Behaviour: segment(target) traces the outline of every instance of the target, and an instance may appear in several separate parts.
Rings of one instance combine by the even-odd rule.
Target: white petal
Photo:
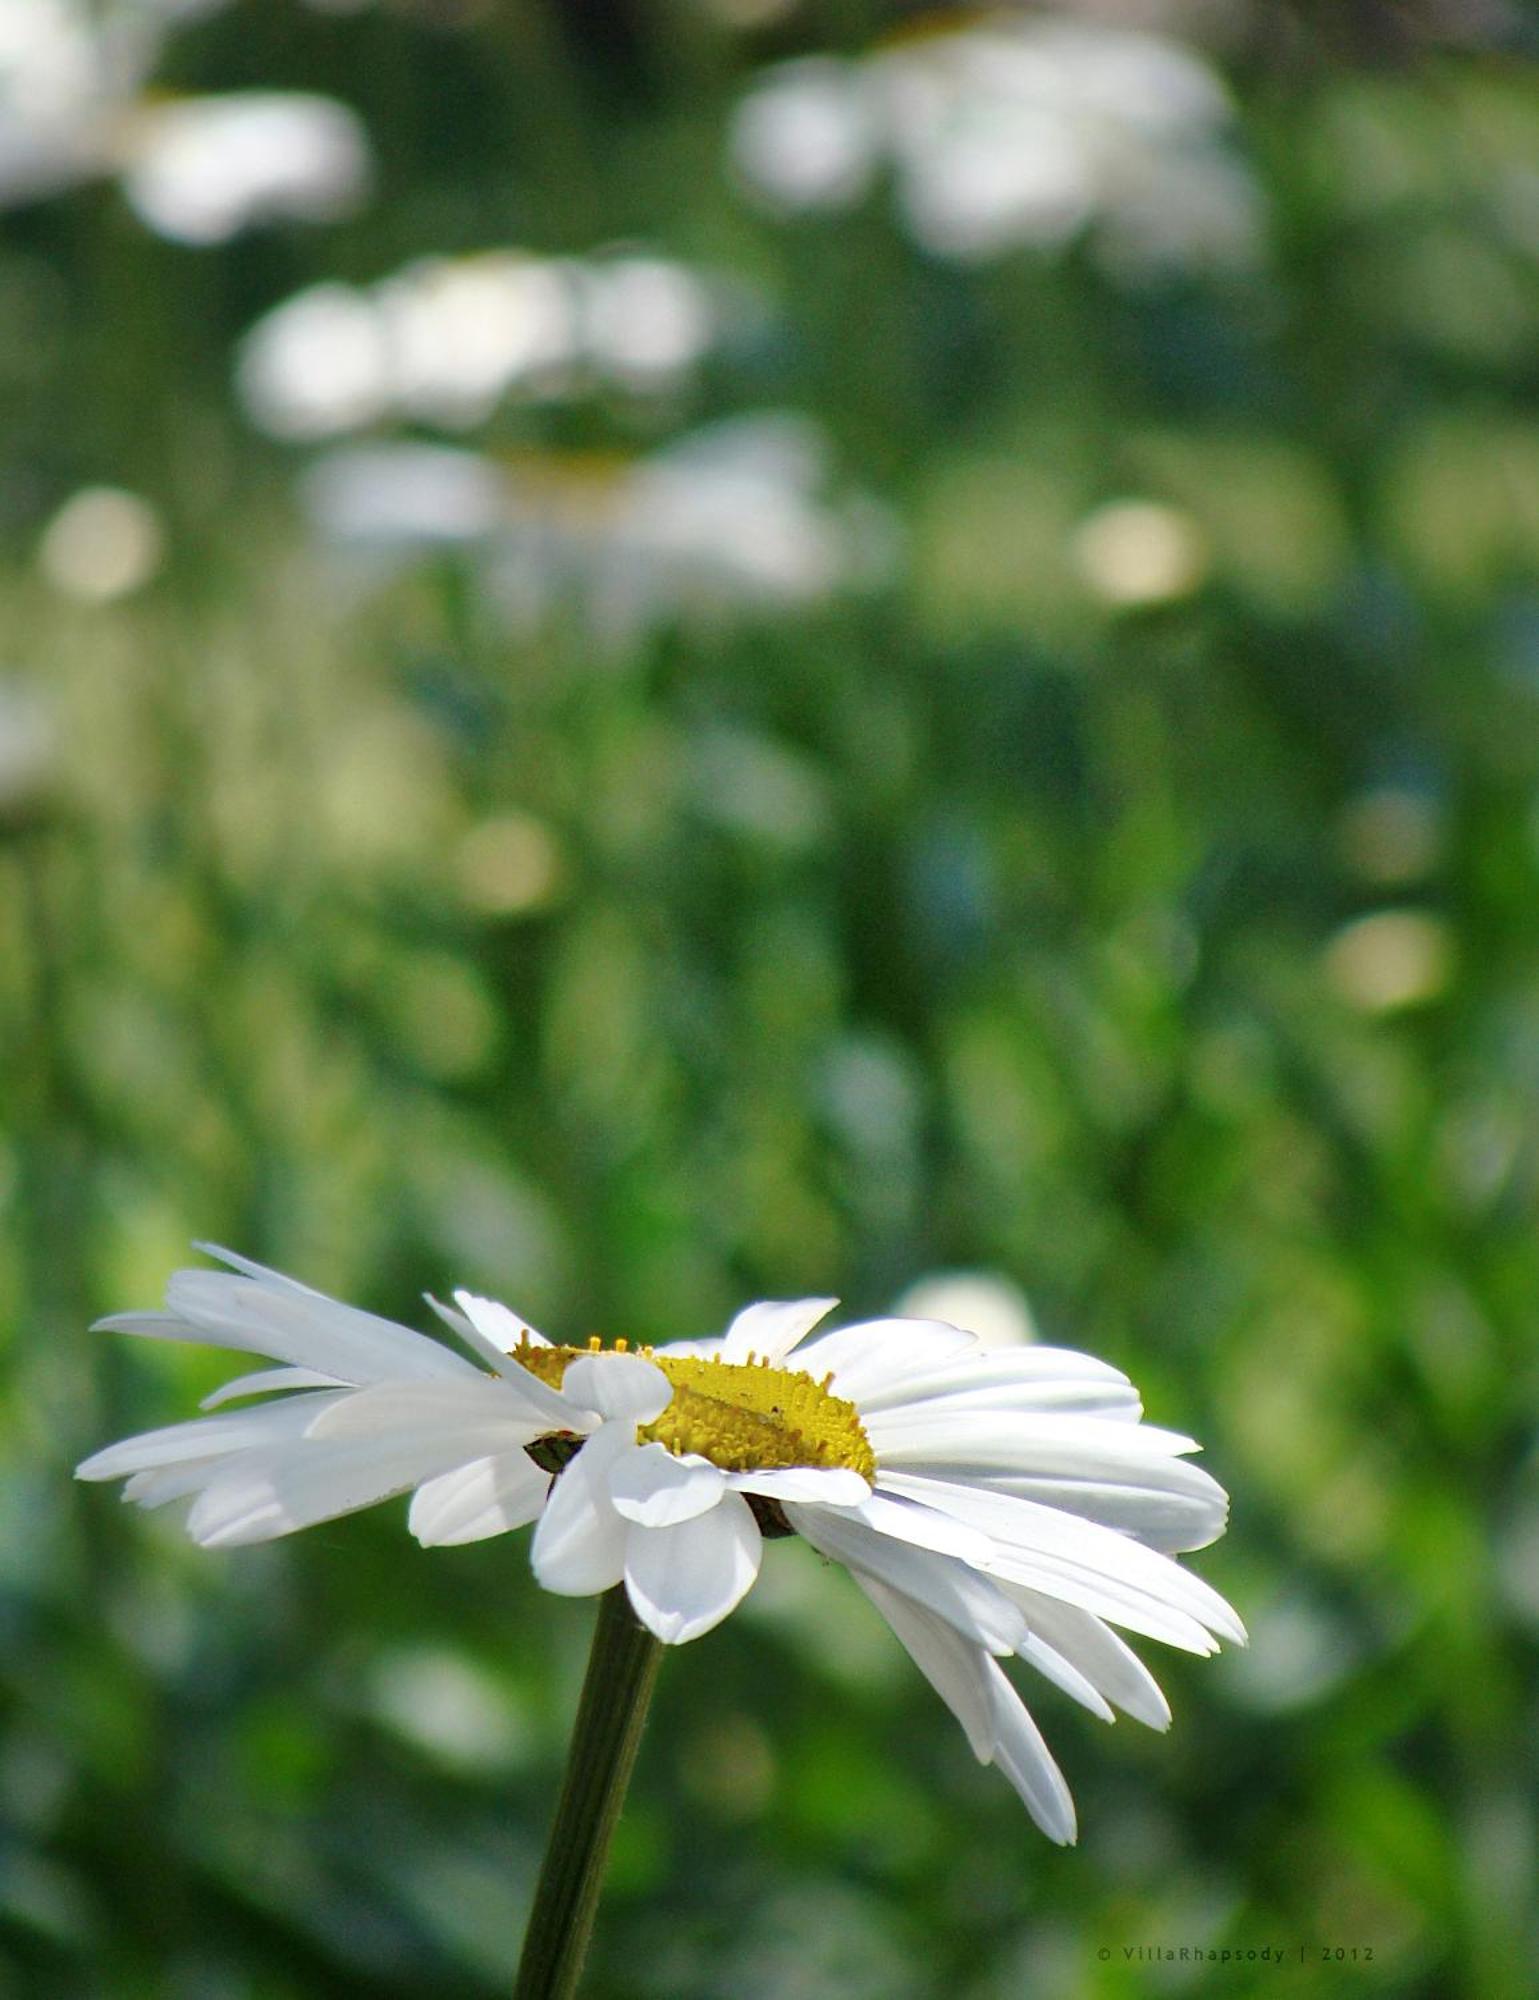
[[[1115,1718],[1113,1710],[1091,1681],[1034,1630],[1017,1650],[1017,1655],[1045,1678],[1103,1721],[1112,1722]]]
[[[1076,1351],[1033,1344],[1021,1347],[960,1350],[949,1359],[909,1371],[880,1389],[868,1390],[862,1397],[862,1409],[872,1411],[926,1400],[932,1397],[1014,1387],[1028,1393],[1034,1388],[1060,1384],[1132,1389],[1127,1377],[1112,1365]]]
[[[745,1500],[729,1491],[712,1510],[673,1527],[633,1527],[626,1546],[625,1577],[628,1596],[638,1618],[665,1644],[682,1644],[708,1632],[735,1608],[755,1580],[762,1555],[762,1538]]]
[[[1073,1844],[1078,1836],[1073,1800],[1060,1771],[1028,1710],[996,1661],[986,1658],[982,1665],[988,1684],[996,1742],[993,1761],[1016,1789],[1034,1821],[1049,1838],[1061,1845]]]
[[[890,1387],[881,1408],[872,1398],[862,1401],[862,1415],[871,1421],[913,1413],[928,1417],[976,1412],[1015,1411],[1025,1415],[1045,1413],[1081,1414],[1124,1423],[1137,1423],[1142,1414],[1141,1399],[1131,1384],[1099,1377],[1089,1378],[1058,1377],[950,1387],[921,1397],[913,1393],[912,1384],[906,1397]]]
[[[474,1372],[468,1362],[441,1344],[409,1328],[347,1304],[223,1251],[216,1253],[251,1274],[233,1277],[219,1272],[188,1270],[172,1274],[165,1299],[170,1312],[202,1328],[204,1338],[318,1369],[351,1382],[452,1377]]]
[[[798,1501],[843,1508],[855,1507],[870,1497],[872,1489],[868,1481],[856,1471],[846,1468],[790,1467],[727,1474],[727,1483],[736,1490],[757,1495],[780,1502]]]
[[[445,1304],[430,1293],[424,1293],[424,1299],[443,1324],[485,1365],[498,1374],[506,1373],[512,1365],[506,1352],[483,1335],[459,1309]]]
[[[777,1365],[839,1302],[832,1298],[810,1298],[794,1301],[770,1301],[753,1304],[739,1312],[728,1328],[720,1351],[728,1363],[744,1363],[753,1355]]]
[[[1165,1554],[1185,1553],[1207,1547],[1223,1533],[1228,1516],[1228,1499],[1223,1489],[1199,1468],[1181,1460],[1170,1460],[1165,1467],[1141,1469],[1124,1480],[989,1476],[979,1482],[986,1489],[1038,1502],[1121,1531]]]
[[[222,1246],[204,1241],[195,1241],[192,1246],[198,1253],[224,1264],[270,1289],[297,1294],[313,1299],[327,1300],[326,1295],[294,1278]]]
[[[470,1363],[430,1338],[276,1277],[258,1279],[202,1270],[176,1272],[167,1287],[167,1312],[116,1315],[97,1323],[100,1329],[181,1341],[202,1341],[313,1369],[348,1383],[435,1379],[474,1373]]]
[[[515,1529],[538,1517],[552,1480],[521,1449],[476,1460],[424,1483],[414,1495],[408,1517],[410,1530],[424,1546],[461,1545]]]
[[[632,1522],[649,1527],[663,1527],[696,1517],[716,1505],[726,1489],[725,1475],[710,1461],[694,1454],[678,1457],[656,1442],[639,1446],[619,1456],[609,1475],[609,1493],[616,1510]]]
[[[405,1438],[390,1436],[325,1443],[308,1438],[265,1452],[248,1452],[225,1460],[213,1472],[187,1518],[188,1533],[204,1546],[232,1546],[269,1539],[369,1506],[449,1470],[464,1460],[464,1448],[455,1437]]]
[[[992,1536],[1001,1554],[989,1564],[990,1572],[1072,1603],[1117,1623],[1194,1651],[1214,1650],[1204,1628],[1242,1644],[1245,1632],[1233,1609],[1210,1586],[1168,1557],[1100,1524],[1031,1501],[959,1484],[883,1471],[882,1483],[950,1514]]]
[[[561,1392],[571,1401],[608,1419],[625,1419],[637,1425],[651,1422],[668,1406],[673,1390],[662,1370],[639,1355],[610,1351],[579,1355],[566,1366]]]
[[[619,1582],[624,1570],[626,1539],[632,1528],[615,1510],[608,1496],[608,1475],[615,1459],[634,1445],[628,1424],[614,1422],[605,1426],[588,1439],[555,1482],[534,1534],[530,1560],[540,1585],[556,1594],[575,1596],[594,1594]]]
[[[281,1442],[300,1437],[316,1416],[347,1396],[313,1391],[248,1410],[188,1421],[124,1439],[89,1457],[76,1468],[77,1478],[104,1481],[166,1466],[216,1459],[251,1450],[263,1450]]]
[[[859,1323],[823,1336],[797,1351],[796,1366],[817,1379],[832,1371],[835,1394],[857,1402],[895,1383],[913,1371],[933,1366],[978,1347],[977,1335],[939,1321],[891,1318]]]
[[[785,1508],[788,1521],[819,1552],[886,1583],[927,1606],[971,1640],[999,1653],[1013,1653],[1028,1634],[1027,1624],[1019,1611],[991,1579],[955,1560],[899,1542],[864,1525],[849,1512],[790,1503]]]
[[[454,1293],[455,1302],[474,1327],[496,1348],[507,1354],[520,1344],[539,1347],[551,1344],[547,1339],[503,1304],[460,1289]]]
[[[541,1401],[525,1393],[523,1380],[505,1380],[478,1374],[466,1381],[384,1385],[361,1389],[337,1400],[317,1416],[309,1431],[314,1438],[349,1438],[393,1434],[403,1437],[456,1434],[471,1442],[464,1459],[525,1444],[551,1428],[550,1414]],[[565,1428],[558,1415],[557,1427]]]
[[[1023,1609],[1034,1634],[1046,1640],[1061,1657],[1074,1665],[1100,1694],[1135,1719],[1163,1732],[1170,1724],[1170,1708],[1153,1676],[1132,1651],[1100,1618],[1072,1606],[1017,1586],[1005,1585],[1006,1591]]]
[[[988,1657],[984,1649],[957,1632],[953,1626],[901,1592],[860,1570],[853,1570],[852,1579],[878,1609],[918,1667],[962,1725],[972,1751],[980,1763],[988,1764],[993,1756],[994,1739],[990,1709],[981,1672],[981,1659]]]
[[[199,1407],[207,1412],[228,1402],[253,1395],[296,1389],[344,1386],[334,1377],[307,1368],[278,1368],[254,1372],[231,1380],[202,1399]]]
[[[186,1498],[202,1489],[222,1461],[214,1459],[200,1459],[132,1474],[125,1482],[121,1498],[146,1510],[157,1508],[175,1500]]]
[[[879,1533],[937,1553],[952,1556],[975,1567],[985,1567],[997,1551],[989,1535],[939,1511],[904,1497],[893,1497],[879,1491],[849,1510],[851,1515]]]
[[[882,1613],[925,1676],[962,1723],[979,1761],[996,1763],[1021,1796],[1035,1823],[1056,1843],[1072,1844],[1076,1831],[1073,1803],[1062,1775],[1014,1688],[992,1658],[918,1603],[856,1571],[856,1580]]]
[[[1145,1424],[1131,1424],[1101,1417],[1063,1413],[1033,1414],[1011,1410],[951,1410],[943,1403],[932,1409],[924,1404],[862,1416],[870,1444],[884,1464],[952,1459],[959,1465],[1018,1474],[1082,1476],[1107,1471],[1114,1477],[1131,1466],[1158,1465],[1199,1448],[1194,1440]]]

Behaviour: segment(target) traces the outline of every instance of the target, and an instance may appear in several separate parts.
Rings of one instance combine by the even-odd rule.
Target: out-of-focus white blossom
[[[1414,909],[1386,909],[1356,919],[1339,930],[1325,951],[1324,966],[1329,982],[1346,1003],[1367,1014],[1387,1014],[1435,1000],[1447,990],[1456,972],[1455,938],[1446,920],[1429,911]]]
[[[144,106],[130,119],[124,140],[123,185],[127,200],[147,226],[171,240],[201,247],[225,242],[255,224],[291,220],[318,223],[343,219],[363,204],[371,179],[371,155],[362,122],[353,111],[331,98],[307,93],[254,91],[182,99]]]
[[[717,331],[715,310],[706,289],[684,266],[656,256],[630,255],[592,263],[581,273],[583,338],[590,364],[600,373],[637,391],[664,390],[688,375],[709,349]]]
[[[398,561],[459,545],[484,564],[489,592],[516,626],[533,625],[559,605],[575,606],[600,636],[623,640],[667,618],[811,603],[875,578],[889,550],[889,540],[873,530],[871,500],[833,494],[827,449],[816,425],[787,413],[768,413],[711,425],[656,452],[631,458],[532,452],[507,461],[447,447],[401,442],[341,446],[316,458],[303,477],[300,498],[321,546],[346,557]]]
[[[0,208],[41,199],[93,178],[120,173],[128,201],[147,226],[174,240],[201,246],[225,242],[247,227],[271,221],[327,222],[353,212],[368,192],[372,161],[358,116],[330,98],[295,92],[238,92],[180,99],[157,96],[146,89],[168,31],[180,21],[210,9],[221,0],[0,0]]]
[[[945,1322],[975,1334],[985,1348],[1005,1348],[1027,1344],[1037,1337],[1027,1297],[1016,1283],[998,1272],[974,1270],[939,1271],[917,1281],[904,1292],[893,1308],[898,1314]]]
[[[383,442],[342,447],[320,457],[304,474],[301,490],[305,512],[332,545],[362,554],[392,557],[486,540],[507,527],[509,491],[500,468],[480,455],[451,447],[414,442]]]
[[[61,593],[87,603],[107,604],[132,594],[155,577],[164,555],[164,535],[158,511],[142,497],[113,487],[83,488],[64,503],[46,527],[38,551],[38,563],[49,583]]]
[[[735,164],[746,185],[770,206],[787,213],[846,207],[865,193],[875,173],[883,141],[876,106],[861,67],[833,57],[813,57],[777,65],[739,105],[732,124],[731,147]]]
[[[272,436],[297,440],[340,436],[390,415],[462,430],[484,423],[505,398],[546,399],[606,381],[639,394],[669,389],[688,375],[716,338],[717,311],[710,287],[682,265],[650,254],[550,260],[511,249],[464,257],[419,260],[365,290],[331,283],[309,289],[278,306],[249,331],[238,364],[238,388],[251,421]]]
[[[384,323],[367,295],[342,283],[323,283],[298,294],[266,316],[245,339],[237,365],[237,390],[249,417],[262,431],[281,439],[299,441],[328,437],[369,425],[387,413],[394,395]]]
[[[1089,515],[1077,528],[1072,547],[1077,568],[1094,593],[1110,606],[1132,608],[1176,601],[1190,595],[1206,578],[1210,561],[1209,541],[1198,523],[1187,513],[1166,504],[1141,498],[1108,502]]]
[[[0,206],[18,204],[54,193],[93,173],[101,162],[105,140],[102,113],[137,76],[137,65],[119,40],[96,26],[80,0],[5,0],[0,7]]]
[[[860,198],[883,162],[894,171],[900,211],[919,245],[938,256],[981,261],[1024,244],[1052,250],[1089,227],[1097,256],[1121,276],[1174,268],[1241,266],[1256,257],[1260,233],[1259,192],[1231,144],[1229,100],[1218,76],[1200,56],[1168,39],[1084,22],[998,15],[884,44],[863,59],[791,63],[770,70],[738,107],[730,140],[737,172],[767,203],[785,213],[846,205]]]

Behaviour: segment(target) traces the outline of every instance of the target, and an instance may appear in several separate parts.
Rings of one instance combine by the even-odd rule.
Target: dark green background
[[[87,1335],[94,1314],[153,1303],[194,1236],[223,1240],[359,1302],[422,1323],[421,1290],[488,1289],[552,1330],[666,1338],[712,1330],[745,1298],[829,1290],[864,1313],[937,1267],[997,1269],[1025,1287],[1043,1333],[1124,1365],[1234,1495],[1230,1536],[1195,1562],[1252,1624],[1250,1655],[1198,1663],[1144,1646],[1177,1711],[1170,1736],[1095,1724],[1046,1687],[1030,1694],[1080,1805],[1080,1847],[1050,1848],[842,1576],[779,1544],[745,1610],[666,1662],[591,1970],[593,2000],[961,2000],[1202,1993],[1523,1997],[1535,1962],[1539,1088],[1539,84],[1520,13],[1354,7],[1250,13],[1219,49],[1267,216],[1267,253],[1249,274],[1115,283],[1084,241],[958,268],[912,247],[883,188],[846,216],[777,223],[741,199],[721,166],[730,105],[764,61],[869,42],[893,16],[860,0],[731,31],[700,4],[375,8],[344,18],[247,0],[176,35],[157,78],[174,89],[299,86],[338,93],[365,116],[381,162],[377,200],[355,221],[193,252],[154,239],[107,181],[4,216],[0,258],[0,650],[57,714],[56,759],[0,826],[0,1464],[0,1996],[12,2000],[286,2000],[505,1991],[592,1615],[532,1586],[524,1537],[429,1554],[406,1537],[400,1504],[261,1550],[206,1555],[69,1474],[101,1442],[191,1412],[220,1362]],[[578,254],[632,236],[752,287],[763,330],[667,405],[508,406],[473,444],[630,453],[732,412],[789,407],[827,428],[838,476],[891,509],[901,554],[890,582],[800,612],[667,622],[620,647],[593,640],[578,605],[511,639],[468,569],[428,563],[361,597],[310,555],[289,497],[299,454],[253,439],[228,390],[233,344],[264,309],[324,275],[372,282],[412,256],[510,243]],[[38,536],[72,490],[105,482],[146,495],[164,516],[170,559],[156,583],[105,609],[62,599],[36,568]],[[1130,494],[1184,509],[1212,549],[1207,580],[1174,603],[1124,613],[1096,598],[1071,561],[1075,523]],[[554,871],[537,904],[499,917],[466,892],[466,836],[522,814]],[[1371,989],[1379,912],[1417,912],[1424,975],[1398,1002]],[[1124,1964],[1133,1946],[1287,1950],[1287,1970]]]

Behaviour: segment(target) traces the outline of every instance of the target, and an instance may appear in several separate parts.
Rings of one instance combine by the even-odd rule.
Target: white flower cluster
[[[733,162],[745,187],[782,215],[846,208],[863,198],[883,169],[893,174],[901,216],[920,247],[940,257],[982,261],[1023,245],[1055,250],[1088,230],[1096,256],[1119,274],[1248,265],[1260,251],[1261,215],[1257,185],[1232,147],[1230,103],[1218,75],[1199,55],[1169,39],[1086,22],[998,15],[892,40],[857,60],[823,57],[780,64],[765,73],[738,106],[729,140]]]

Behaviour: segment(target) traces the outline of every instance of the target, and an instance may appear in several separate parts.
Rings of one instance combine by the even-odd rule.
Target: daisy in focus
[[[462,1291],[437,1311],[467,1352],[347,1305],[223,1250],[229,1271],[185,1270],[171,1278],[164,1312],[113,1316],[103,1329],[246,1351],[281,1364],[236,1378],[205,1401],[206,1416],[110,1445],[77,1468],[85,1480],[126,1479],[124,1497],[146,1507],[188,1501],[187,1532],[207,1548],[258,1543],[411,1491],[410,1529],[424,1545],[468,1543],[533,1523],[532,1567],[546,1590],[578,1597],[623,1585],[638,1621],[667,1645],[697,1638],[726,1618],[755,1582],[766,1539],[795,1533],[847,1568],[963,1726],[975,1755],[1000,1767],[1049,1838],[1072,1842],[1076,1820],[1066,1784],[1000,1661],[1014,1654],[1107,1721],[1116,1709],[1163,1729],[1171,1715],[1157,1684],[1113,1626],[1204,1655],[1245,1632],[1226,1600],[1173,1559],[1223,1533],[1225,1493],[1190,1457],[1193,1440],[1143,1423],[1138,1393],[1119,1370],[1083,1354],[1048,1346],[986,1347],[976,1335],[937,1320],[887,1317],[817,1334],[833,1299],[751,1304],[719,1338],[646,1347],[553,1344],[501,1305]]]

